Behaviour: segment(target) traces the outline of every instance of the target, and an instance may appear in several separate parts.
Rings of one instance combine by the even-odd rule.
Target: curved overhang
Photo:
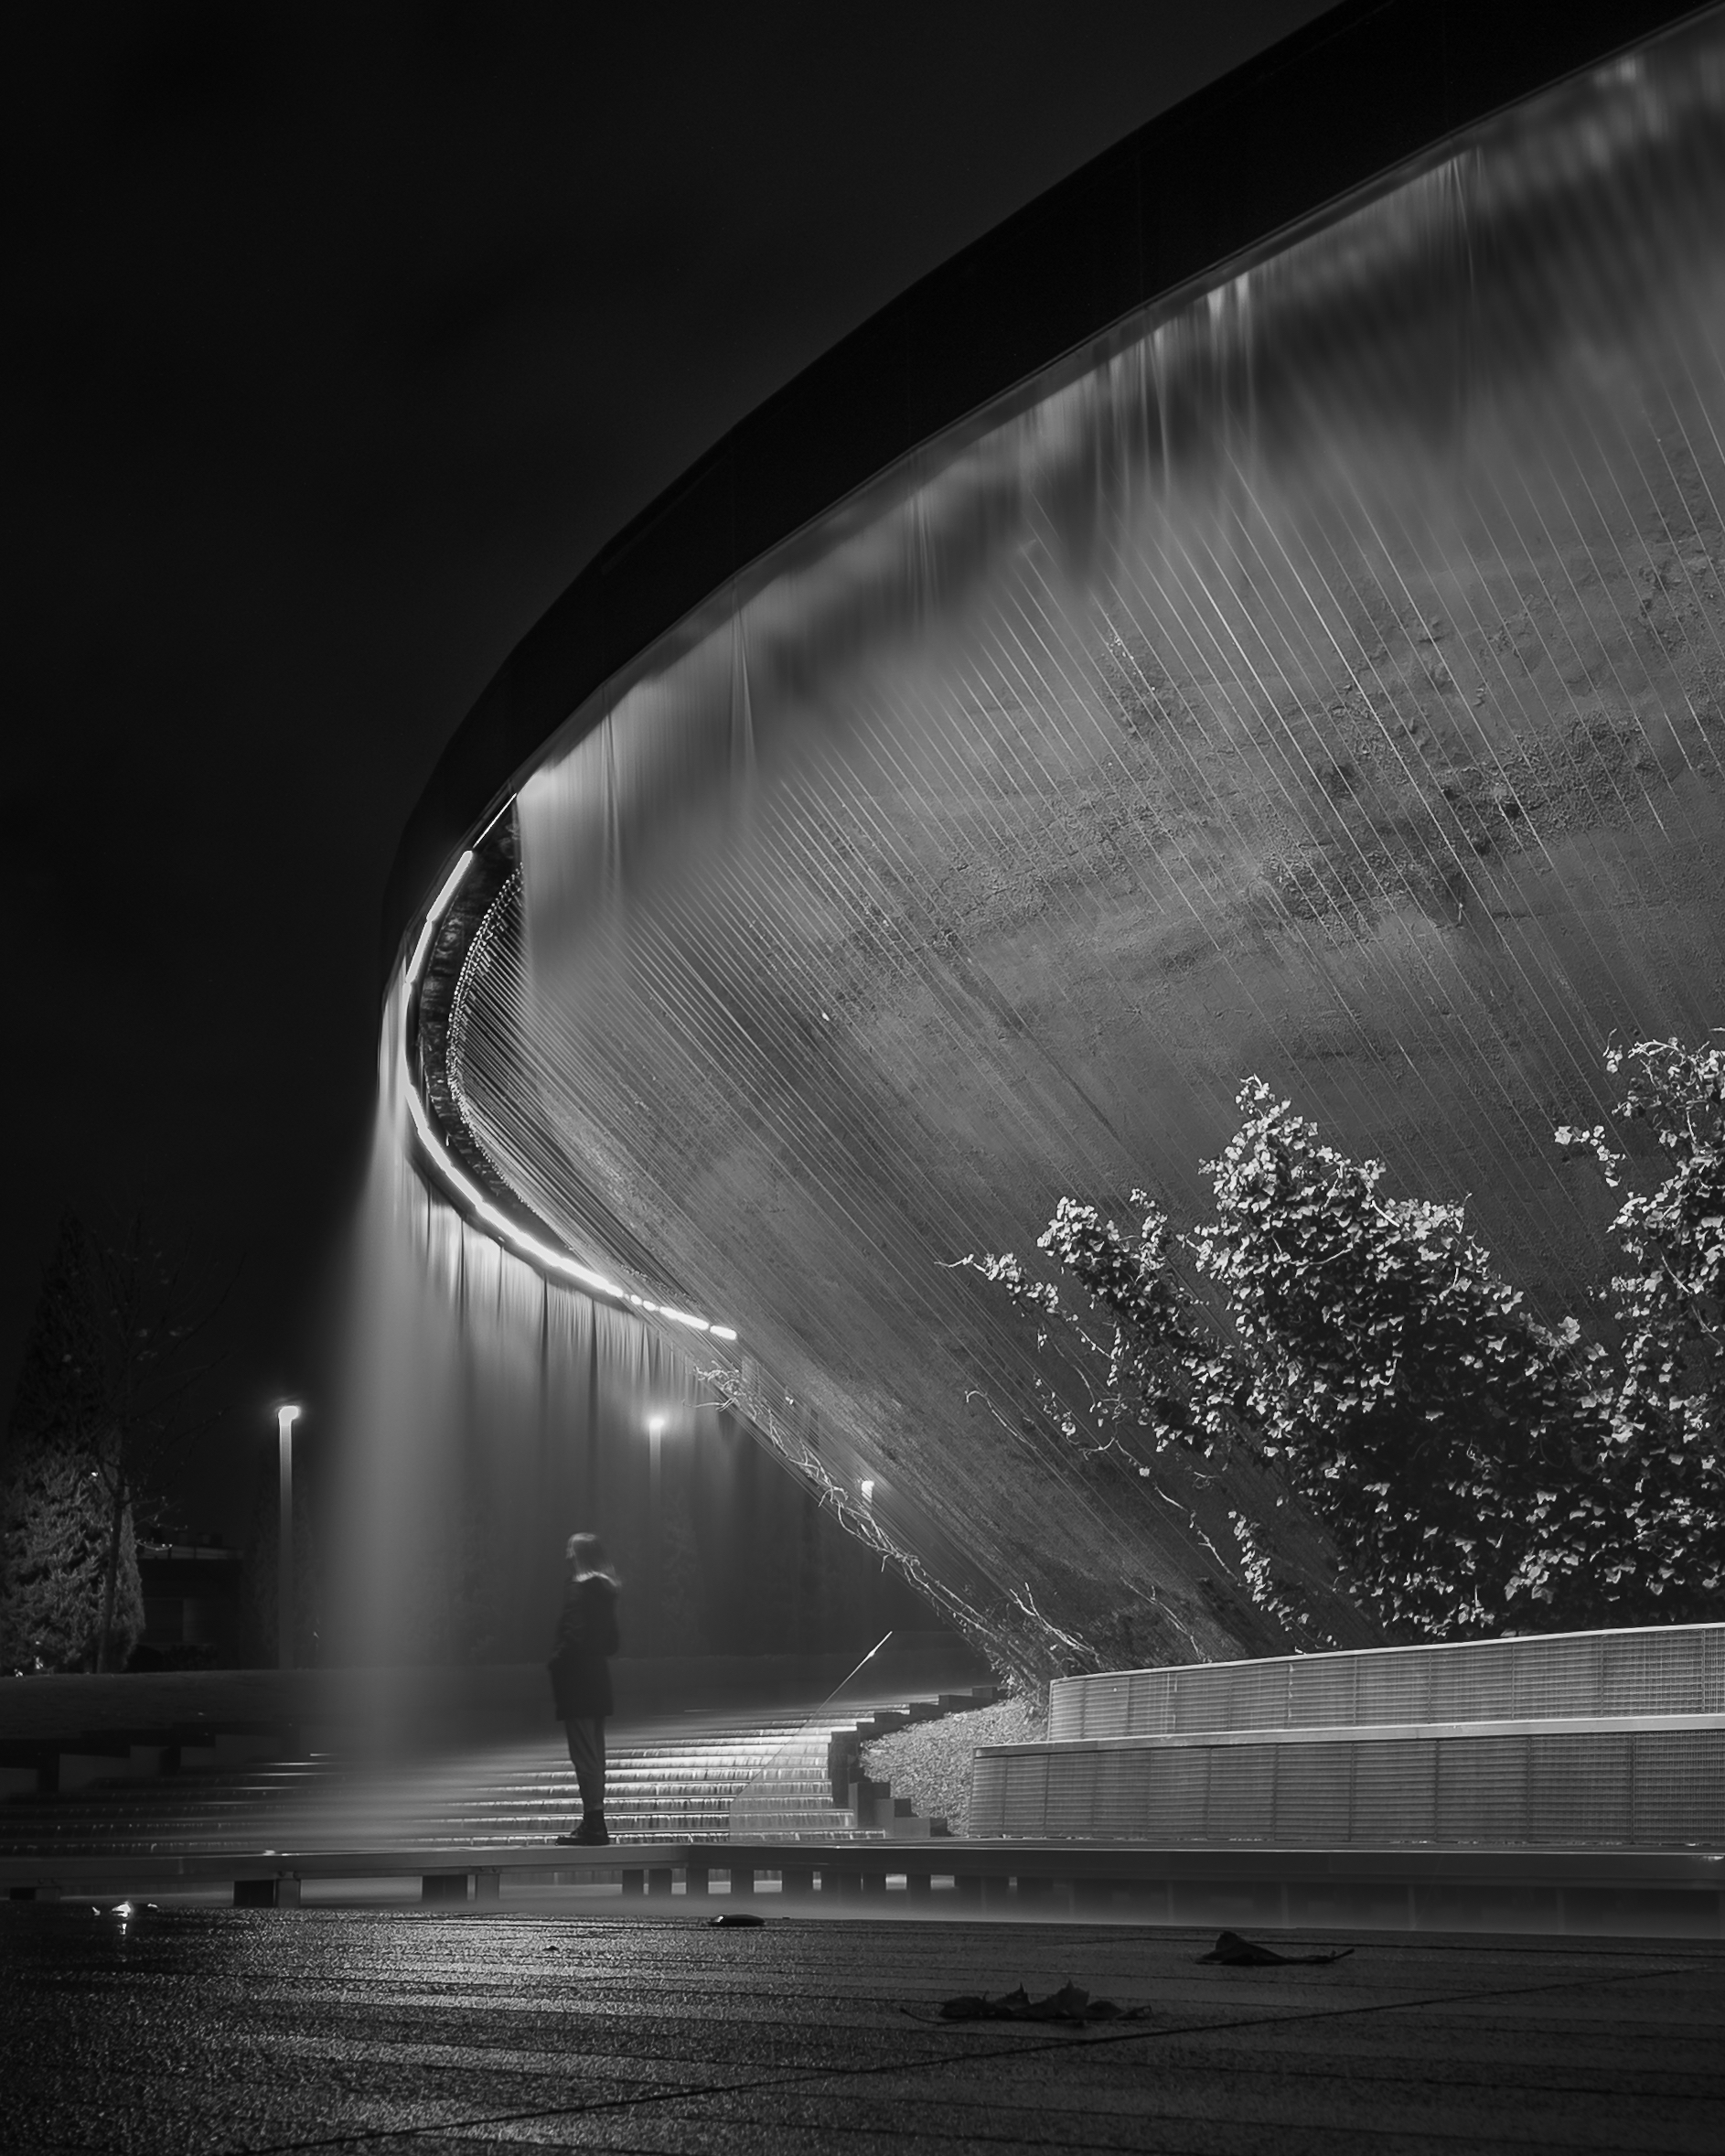
[[[459,855],[494,818],[552,736],[603,688],[621,686],[644,653],[694,610],[808,525],[927,444],[1050,383],[1063,361],[1088,365],[1117,324],[1285,241],[1303,224],[1402,176],[1455,134],[1576,72],[1591,69],[1707,8],[1671,0],[1574,0],[1561,8],[1505,8],[1491,0],[1350,0],[1126,137],[908,289],[747,416],[605,546],[508,658],[445,749],[403,831],[386,888],[381,949],[386,983],[434,911],[430,903]]]
[[[508,806],[547,745],[586,706],[595,722],[664,638],[723,593],[734,601],[759,564],[928,444],[994,423],[1102,356],[1117,328],[1286,243],[1300,229],[1405,177],[1462,131],[1706,9],[1663,0],[1594,0],[1559,10],[1506,11],[1484,0],[1350,0],[1138,130],[911,287],[745,418],[604,548],[509,656],[445,749],[402,837],[386,889],[382,939],[385,988],[404,984],[400,1049],[414,1133],[424,1164],[456,1208],[551,1277],[727,1342],[731,1326],[644,1294],[570,1256],[492,1170],[443,1089],[443,1058],[421,1054],[422,1005],[447,1000],[469,947],[513,864]],[[606,1250],[648,1285],[655,1263],[622,1220],[606,1221]],[[443,996],[426,987],[442,954]]]

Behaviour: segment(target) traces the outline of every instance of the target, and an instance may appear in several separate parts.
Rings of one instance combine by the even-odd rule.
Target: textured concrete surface
[[[416,2152],[523,2144],[588,2151],[1114,2149],[1195,2151],[1636,2150],[1710,2152],[1725,2145],[1725,1955],[1716,1948],[1362,1940],[1352,1958],[1329,1968],[1233,1968],[1198,1964],[1207,1934],[770,1921],[760,1930],[715,1930],[682,1918],[620,1924],[600,1917],[170,1909],[133,1915],[66,1904],[0,1909],[1,2137],[10,2150],[197,2152],[381,2148]],[[1067,1979],[1152,2012],[1146,2022],[1084,2029],[939,2022],[937,2002],[959,1991],[1052,1990]]]

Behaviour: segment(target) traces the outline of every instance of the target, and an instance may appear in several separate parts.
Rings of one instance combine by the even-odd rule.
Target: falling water
[[[389,1011],[374,1144],[362,1208],[339,1455],[347,1481],[330,1514],[345,1540],[331,1569],[338,1605],[328,1614],[335,1659],[384,1669],[408,1663],[543,1662],[559,1605],[564,1539],[577,1526],[601,1531],[625,1584],[623,1652],[630,1657],[849,1648],[906,1614],[863,1550],[852,1551],[676,1350],[637,1316],[543,1278],[434,1195],[412,1165],[400,1043],[401,990]]]
[[[960,1259],[1027,1243],[1063,1192],[1121,1207],[1141,1183],[1182,1222],[1198,1218],[1242,1076],[1259,1071],[1353,1152],[1381,1154],[1402,1193],[1471,1197],[1473,1222],[1548,1311],[1574,1303],[1602,1264],[1601,1205],[1551,1145],[1553,1124],[1602,1114],[1607,1039],[1702,1031],[1725,1018],[1721,744],[1725,744],[1725,44],[1717,17],[1476,131],[1367,202],[1147,316],[845,504],[663,641],[553,743],[492,842],[495,892],[451,990],[446,1088],[479,1159],[587,1262],[621,1265],[741,1335],[709,1374],[875,1535],[924,1564],[966,1604],[1055,1644],[1066,1627],[1129,1659],[1227,1650],[1252,1636],[1224,1552],[1227,1507],[1273,1503],[1260,1488],[1106,1484],[1064,1450],[1034,1396],[1034,1349]],[[541,1290],[507,1262],[458,1293],[530,1355]],[[469,1262],[414,1228],[428,1281]]]

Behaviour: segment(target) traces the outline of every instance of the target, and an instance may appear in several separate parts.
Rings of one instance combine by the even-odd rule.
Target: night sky
[[[341,1260],[371,1126],[382,889],[401,829],[443,745],[512,645],[608,537],[738,418],[896,292],[1131,128],[1322,10],[1296,0],[1239,4],[755,5],[683,17],[647,7],[390,5],[39,6],[5,67],[7,707],[4,735],[5,1075],[9,1196],[0,1268],[0,1400],[7,1398],[59,1209],[143,1208],[239,1274],[222,1317],[219,1411],[186,1471],[175,1525],[242,1534],[273,1397],[327,1393]]]

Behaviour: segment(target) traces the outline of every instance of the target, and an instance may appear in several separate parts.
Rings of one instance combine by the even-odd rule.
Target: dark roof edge
[[[588,696],[734,576],[886,468],[1120,322],[1519,100],[1708,9],[1685,0],[1349,0],[1125,137],[907,289],[745,417],[601,550],[509,655],[446,745],[404,829],[385,892],[382,946],[384,976],[455,853],[541,747]]]

